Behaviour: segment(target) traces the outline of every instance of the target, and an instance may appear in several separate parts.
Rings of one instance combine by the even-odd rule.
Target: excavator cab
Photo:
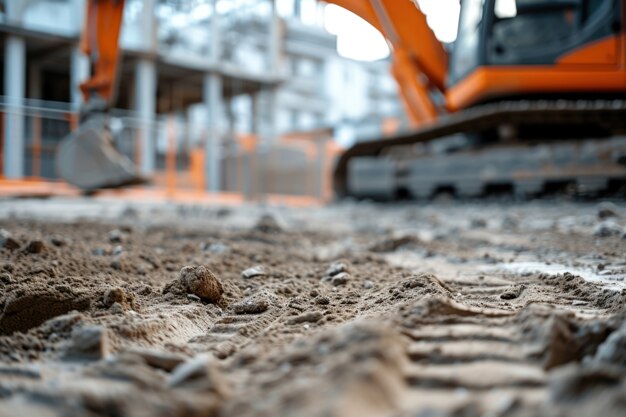
[[[626,82],[623,71],[619,71],[623,52],[623,36],[621,30],[622,1],[616,0],[462,0],[458,34],[451,56],[448,74],[449,104],[453,111],[503,96],[544,95],[554,92],[563,97],[563,91],[569,94],[602,92],[603,88],[595,78],[582,79],[596,71],[601,72],[614,71],[613,84],[607,83],[606,89],[615,89]],[[491,86],[477,80],[477,71],[481,69],[492,70],[483,74],[506,74],[507,83],[492,82]],[[539,85],[542,78],[551,79],[560,72],[570,72],[569,76],[561,77],[555,84],[550,81]],[[572,77],[576,73],[585,74],[578,77]]]

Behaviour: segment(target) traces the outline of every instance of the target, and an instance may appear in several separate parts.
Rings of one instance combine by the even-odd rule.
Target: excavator
[[[509,190],[520,195],[534,195],[547,188],[568,185],[587,192],[598,192],[626,185],[626,0],[462,0],[457,39],[452,46],[442,44],[430,28],[418,0],[325,0],[357,14],[382,33],[391,48],[392,72],[412,128],[395,136],[357,142],[340,156],[334,169],[334,189],[337,196],[380,199],[428,197],[442,190],[465,196],[476,196],[491,190]],[[86,190],[129,185],[144,182],[132,164],[113,149],[106,120],[114,96],[119,62],[118,41],[124,4],[124,0],[89,0],[81,48],[91,61],[92,76],[80,86],[85,102],[79,127],[60,146],[57,159],[60,174],[67,181]]]

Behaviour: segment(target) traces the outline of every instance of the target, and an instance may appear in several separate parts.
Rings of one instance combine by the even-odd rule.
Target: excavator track
[[[400,195],[415,197],[427,197],[438,189],[449,187],[463,195],[479,195],[491,186],[510,184],[517,194],[532,194],[553,183],[564,183],[571,179],[590,191],[599,190],[626,178],[626,99],[610,100],[528,100],[506,101],[478,106],[446,117],[420,130],[380,140],[359,142],[349,149],[338,160],[334,173],[334,189],[339,198],[348,196],[364,198],[392,199]],[[530,140],[517,141],[515,145],[504,142],[491,144],[482,150],[472,149],[452,154],[411,158],[409,148],[414,145],[425,144],[434,140],[460,134],[479,134],[499,129],[504,126],[518,127],[531,126],[547,126],[581,130],[594,125],[612,134],[613,138],[557,140],[541,137],[533,138],[532,142],[542,142],[531,149]],[[508,153],[509,161],[499,158]],[[530,164],[524,168],[524,161]]]

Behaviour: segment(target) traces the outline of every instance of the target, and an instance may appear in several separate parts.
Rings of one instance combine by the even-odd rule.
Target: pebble
[[[232,304],[233,311],[237,314],[259,314],[264,312],[268,309],[268,305],[267,301],[263,299],[250,298],[238,303]]]
[[[201,298],[197,296],[194,294],[187,294],[187,298],[192,301],[197,302],[201,302]]]
[[[221,254],[227,252],[229,249],[229,247],[222,243],[219,242],[215,243],[204,243],[201,245],[201,249],[206,252]]]
[[[597,237],[603,237],[622,236],[624,233],[623,229],[618,224],[611,220],[605,220],[594,227],[593,231],[593,235]]]
[[[604,202],[600,204],[599,203],[597,211],[597,216],[600,220],[604,220],[608,218],[615,217],[619,217],[618,210],[617,206],[611,202]]]
[[[273,215],[267,214],[262,215],[254,227],[255,230],[265,233],[278,233],[282,231],[282,228],[277,221]]]
[[[112,252],[112,255],[118,257],[116,256],[120,256],[124,251],[123,247],[120,245],[116,245],[118,246],[115,246]]]
[[[100,326],[88,326],[75,328],[72,332],[71,340],[64,357],[72,359],[99,360],[104,358],[110,354],[110,347],[108,330],[104,327]]]
[[[190,293],[210,302],[218,302],[221,298],[224,291],[221,283],[210,270],[203,266],[193,267],[195,266],[184,266],[179,273],[179,279],[184,285]]]
[[[350,279],[350,275],[346,272],[342,272],[332,277],[331,282],[332,285],[337,286],[346,285]]]
[[[363,288],[367,290],[372,289],[374,285],[372,281],[364,281],[363,284]]]
[[[132,308],[135,298],[132,293],[127,293],[123,288],[119,287],[108,289],[104,296],[104,305],[108,308],[112,307],[114,303],[118,303],[125,309]]]
[[[123,240],[123,235],[121,231],[117,229],[114,229],[108,233],[108,239],[110,243],[121,243]]]
[[[343,272],[349,272],[349,268],[347,264],[342,262],[335,262],[330,265],[326,271],[326,276],[332,277]]]
[[[267,274],[263,266],[257,266],[244,270],[241,274],[243,278],[248,279],[255,278],[253,277],[266,276]]]
[[[52,236],[50,239],[51,244],[57,247],[62,247],[67,245],[67,241],[63,238],[59,236]]]
[[[31,240],[23,250],[27,253],[34,254],[38,254],[44,251],[45,246],[42,240]]]
[[[13,238],[10,232],[5,229],[0,229],[0,248],[5,248],[12,251],[19,249],[21,245],[20,244],[17,240]]]

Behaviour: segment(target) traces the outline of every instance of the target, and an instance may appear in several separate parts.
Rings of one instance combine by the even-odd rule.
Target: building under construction
[[[324,4],[303,1],[281,2],[280,8],[271,0],[127,0],[121,39],[123,53],[120,86],[111,125],[119,148],[159,185],[175,183],[175,187],[240,192],[247,195],[270,193],[328,196],[328,175],[337,133],[350,141],[359,136],[375,136],[382,130],[396,130],[404,121],[387,61],[357,62],[339,56],[336,51],[337,38],[323,29]],[[79,48],[81,24],[85,9],[85,0],[3,0],[0,18],[3,51],[2,115],[3,148],[2,173],[6,179],[38,178],[55,179],[54,156],[58,142],[75,127],[82,98],[78,86],[89,74],[88,61]],[[280,183],[285,173],[290,173],[291,181]]]

